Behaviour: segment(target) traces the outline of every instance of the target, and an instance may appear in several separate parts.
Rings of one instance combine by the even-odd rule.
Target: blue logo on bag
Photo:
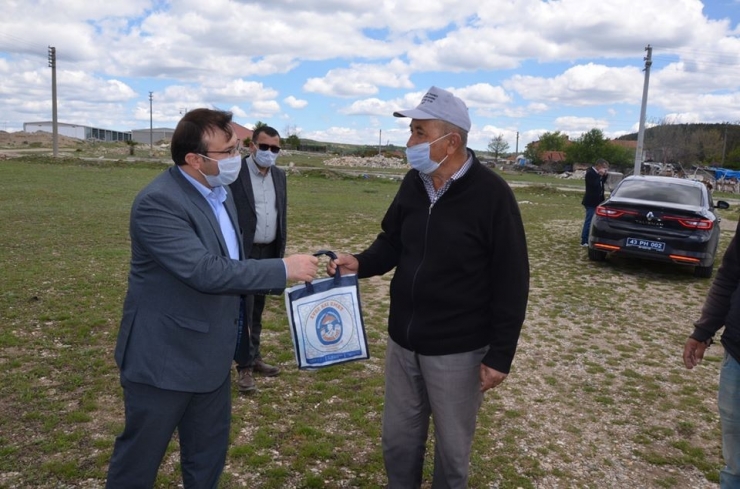
[[[320,342],[325,345],[331,345],[339,342],[342,338],[343,328],[341,317],[338,311],[332,307],[327,307],[321,311],[316,320],[316,330],[317,336]]]

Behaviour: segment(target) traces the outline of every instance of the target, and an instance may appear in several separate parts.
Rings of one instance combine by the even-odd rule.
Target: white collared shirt
[[[221,229],[222,234],[226,242],[230,258],[240,260],[237,235],[233,224],[226,210],[224,202],[226,201],[227,195],[226,190],[221,185],[210,189],[189,175],[178,166],[178,168],[185,177],[203,196],[209,204],[212,209]]]

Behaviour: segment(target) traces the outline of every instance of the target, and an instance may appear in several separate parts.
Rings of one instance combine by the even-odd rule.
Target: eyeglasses
[[[205,152],[207,153],[212,154],[225,154],[229,156],[236,156],[237,154],[241,154],[243,148],[240,142],[234,147],[234,148],[226,150],[220,151],[213,151],[209,150]]]
[[[276,154],[280,152],[281,148],[278,146],[270,145],[262,143],[261,143],[257,145],[260,151],[266,151],[269,149],[272,153]]]

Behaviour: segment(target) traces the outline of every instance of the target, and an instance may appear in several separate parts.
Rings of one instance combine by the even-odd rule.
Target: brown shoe
[[[237,385],[239,392],[244,393],[250,393],[256,391],[257,389],[252,373],[251,369],[246,368],[238,371],[238,376]]]
[[[257,359],[254,364],[253,369],[254,373],[259,373],[267,377],[271,377],[279,375],[280,372],[280,368],[267,364],[263,361],[261,359]]]

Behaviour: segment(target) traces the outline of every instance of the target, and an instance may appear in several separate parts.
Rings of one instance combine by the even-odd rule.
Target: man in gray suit
[[[238,213],[238,219],[243,235],[243,245],[248,257],[254,259],[277,258],[284,256],[287,237],[287,185],[285,172],[275,165],[280,149],[280,137],[277,130],[264,124],[254,130],[249,147],[250,153],[242,159],[241,171],[236,181],[230,185]],[[269,377],[280,375],[280,369],[263,361],[261,349],[262,314],[264,310],[266,297],[263,293],[245,297],[245,319],[234,359],[237,365],[237,387],[241,393],[255,392],[256,388],[254,372]]]
[[[187,113],[178,124],[172,138],[171,153],[175,164],[152,181],[135,199],[131,209],[130,230],[132,253],[128,288],[115,353],[124,395],[125,428],[116,440],[108,471],[107,488],[152,487],[164,453],[175,429],[179,433],[181,466],[185,488],[216,488],[227,454],[231,410],[230,397],[230,369],[235,350],[242,295],[282,292],[289,281],[309,281],[316,277],[318,259],[310,255],[293,255],[282,259],[246,260],[239,233],[234,203],[226,187],[237,178],[240,167],[240,144],[230,125],[232,113],[206,109],[197,109]]]

